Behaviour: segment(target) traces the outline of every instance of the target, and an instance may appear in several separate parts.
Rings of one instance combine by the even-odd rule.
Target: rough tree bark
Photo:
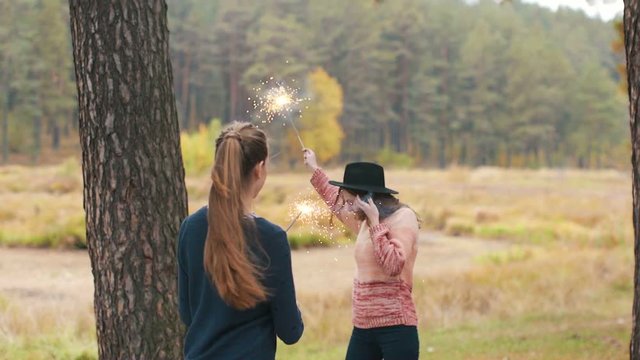
[[[187,215],[187,201],[179,139],[179,132],[168,44],[167,7],[164,0],[92,1],[70,0],[70,20],[79,106],[79,132],[81,145],[88,246],[95,286],[94,300],[99,354],[101,359],[181,359],[182,330],[177,312],[175,242],[181,219]]]
[[[640,273],[640,165],[640,116],[638,109],[640,86],[640,25],[639,21],[640,11],[640,0],[625,0],[624,19],[625,50],[626,54],[629,104],[631,138],[632,146],[633,186],[632,190],[633,198],[634,248],[635,256],[634,292],[632,330],[630,345],[630,358],[636,360],[640,359],[640,281],[639,277]]]

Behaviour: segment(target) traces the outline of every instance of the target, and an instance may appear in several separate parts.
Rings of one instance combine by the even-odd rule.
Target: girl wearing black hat
[[[418,221],[415,213],[392,195],[398,193],[385,186],[384,169],[377,164],[365,162],[349,163],[345,169],[343,182],[331,181],[317,163],[315,153],[309,149],[304,149],[304,162],[313,172],[311,183],[336,216],[357,235],[355,246],[356,274],[354,281],[352,318],[354,327],[346,355],[347,360],[367,359],[404,360],[418,359],[419,347],[416,310],[412,298],[413,269],[417,253]]]

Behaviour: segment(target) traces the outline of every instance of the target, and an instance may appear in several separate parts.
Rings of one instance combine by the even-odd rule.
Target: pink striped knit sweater
[[[355,246],[356,271],[352,298],[353,304],[352,315],[353,325],[361,329],[398,325],[417,326],[417,316],[412,296],[413,269],[417,253],[418,222],[414,212],[407,208],[402,208],[376,226],[369,228],[366,221],[360,221],[339,202],[334,205],[339,188],[328,183],[328,178],[322,169],[316,169],[311,178],[311,183],[336,216],[351,230],[358,234]]]

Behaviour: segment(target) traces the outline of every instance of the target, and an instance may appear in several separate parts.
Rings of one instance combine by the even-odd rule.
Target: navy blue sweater
[[[204,268],[203,261],[204,246],[208,229],[207,208],[203,208],[186,218],[181,225],[178,246],[178,268],[179,311],[181,319],[187,327],[187,331],[184,342],[184,357],[189,360],[210,359],[274,359],[276,350],[276,334],[285,344],[292,344],[298,341],[303,332],[303,325],[300,313],[296,302],[294,285],[291,268],[291,253],[286,234],[281,228],[260,217],[255,217],[257,241],[265,251],[256,251],[255,244],[251,251],[258,259],[259,265],[267,267],[263,282],[270,295],[269,300],[259,304],[253,309],[240,311],[229,306],[222,300]]]

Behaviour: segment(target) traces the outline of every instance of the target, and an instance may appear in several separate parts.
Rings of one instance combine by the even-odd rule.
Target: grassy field
[[[439,272],[420,275],[415,279],[414,296],[420,317],[421,353],[426,359],[619,359],[627,357],[631,317],[633,263],[630,182],[628,174],[614,171],[481,169],[419,170],[389,171],[386,183],[400,191],[400,198],[420,213],[423,231],[504,242],[505,248],[475,256],[464,269],[446,268]],[[82,183],[77,162],[69,161],[62,165],[38,168],[0,167],[0,243],[6,246],[83,247]],[[18,300],[35,295],[0,290],[0,359],[89,359],[95,357],[95,337],[91,305],[70,303],[62,309],[47,305],[28,307]],[[343,359],[350,332],[350,291],[329,292],[319,289],[299,292],[299,301],[303,306],[306,330],[300,344],[292,347],[279,345],[278,359]],[[255,210],[285,227],[292,219],[292,204],[303,199],[314,199],[306,173],[280,173],[272,172]],[[299,221],[291,230],[302,246],[322,240],[322,245],[345,244],[342,229],[333,238],[313,236],[314,224]],[[191,212],[205,204],[208,187],[207,176],[188,176],[187,183]],[[341,170],[329,170],[329,176],[341,179]],[[328,225],[329,215],[320,217],[320,225]],[[331,271],[331,264],[322,268]]]
[[[529,259],[505,261],[497,264],[480,259],[475,267],[468,271],[415,279],[414,298],[419,311],[421,327],[421,352],[426,358],[443,359],[618,359],[626,357],[630,325],[631,276],[632,262],[623,250],[584,250],[571,249],[571,257],[548,250],[536,251]],[[339,305],[328,303],[336,298],[316,299],[317,305],[312,309],[313,319],[305,319],[309,327],[301,347],[282,347],[281,359],[336,359],[344,356],[350,329],[344,320],[349,318],[349,299],[346,293],[343,298],[338,299]],[[308,303],[303,296],[301,302]]]
[[[442,231],[451,235],[464,235],[521,242],[526,244],[569,243],[607,247],[620,245],[632,237],[630,183],[628,174],[616,171],[537,170],[505,170],[493,168],[467,169],[456,168],[445,171],[431,170],[407,170],[389,171],[386,181],[401,192],[400,198],[416,210],[421,217],[423,230]],[[0,244],[8,246],[72,247],[84,245],[84,215],[82,207],[82,182],[78,160],[68,159],[63,165],[34,168],[15,166],[0,167]],[[295,204],[303,199],[321,204],[309,183],[307,173],[280,173],[272,171],[255,209],[258,214],[268,214],[268,218],[286,228],[295,215]],[[186,178],[191,213],[206,204],[209,183],[206,174]],[[312,224],[297,222],[290,234],[303,238],[314,231]],[[316,225],[326,228],[329,224],[330,215],[326,212],[320,216]],[[330,177],[340,179],[342,175],[340,169],[328,170]],[[301,242],[313,242],[319,239],[307,236]],[[333,241],[340,237],[333,234]]]

